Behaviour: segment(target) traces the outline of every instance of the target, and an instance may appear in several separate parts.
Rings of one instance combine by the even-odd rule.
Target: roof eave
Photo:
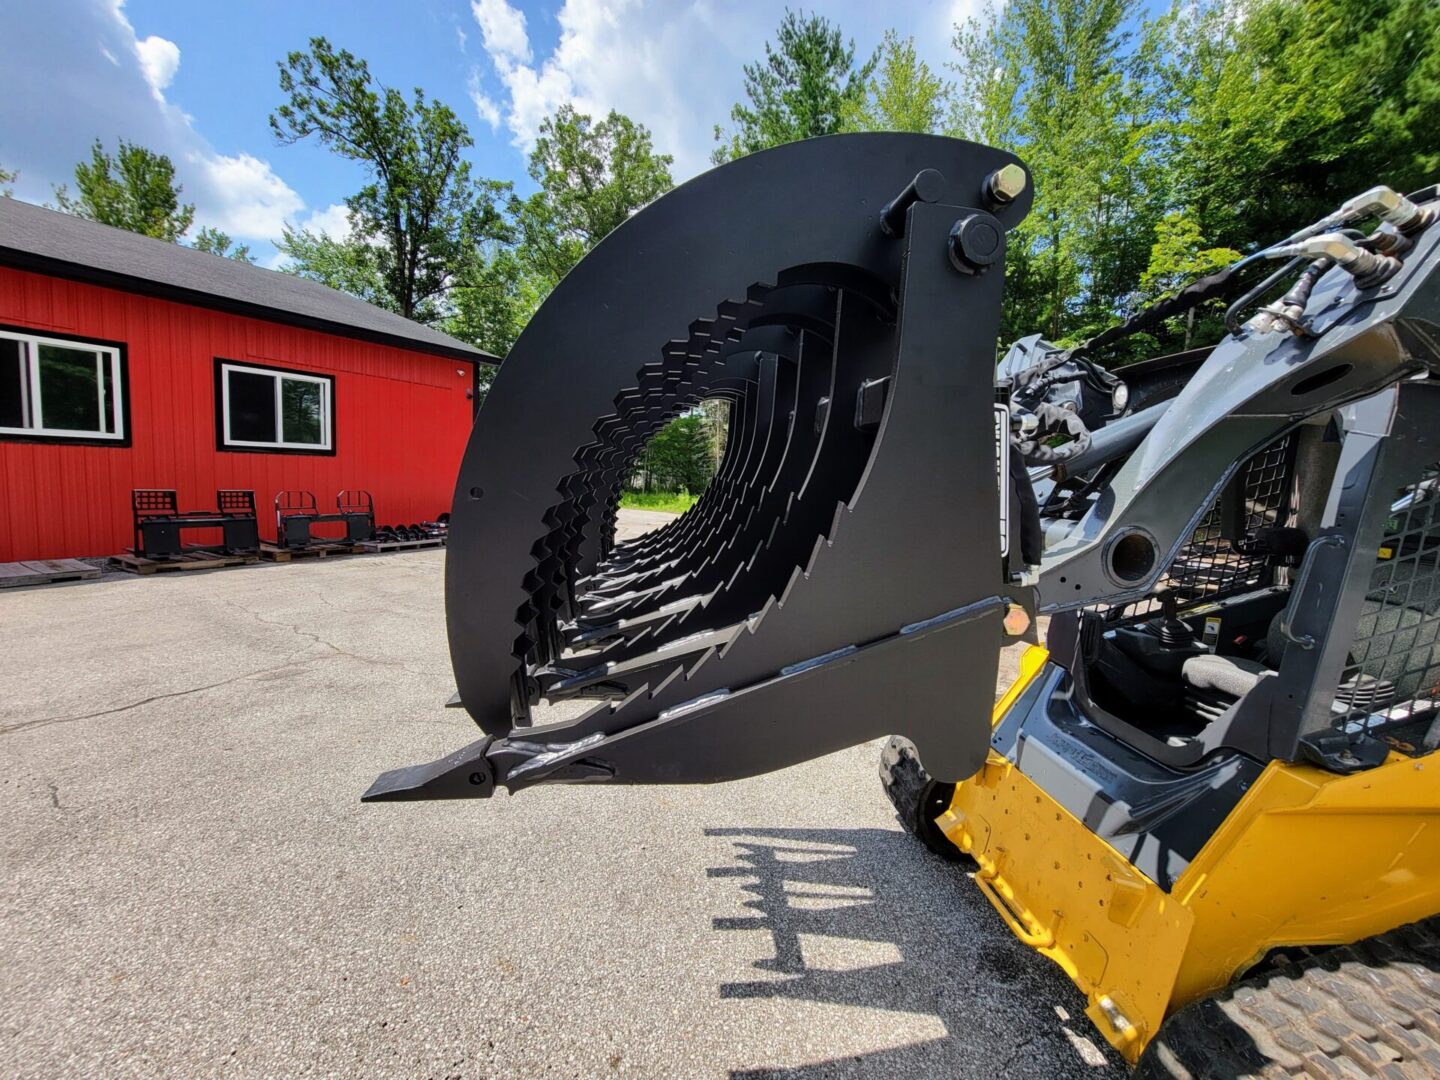
[[[440,343],[422,341],[235,299],[62,260],[12,248],[0,247],[0,264],[16,269],[44,274],[146,296],[302,328],[324,333],[452,359],[499,366],[502,358],[471,347],[453,347]]]

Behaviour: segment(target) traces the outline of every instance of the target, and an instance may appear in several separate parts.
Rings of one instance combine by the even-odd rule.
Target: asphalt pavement
[[[1083,1016],[1083,999],[1057,969],[1016,942],[962,870],[928,853],[899,829],[876,779],[877,743],[751,780],[700,788],[539,788],[482,802],[361,805],[357,798],[379,771],[440,756],[477,736],[463,712],[440,707],[453,690],[442,608],[442,550],[57,585],[0,593],[0,955],[0,1076],[812,1077],[1112,1077],[1125,1073]],[[664,518],[625,514],[627,532]]]

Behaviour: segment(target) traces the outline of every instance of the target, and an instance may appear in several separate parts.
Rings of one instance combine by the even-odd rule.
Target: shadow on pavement
[[[736,1069],[730,1075],[737,1078],[996,1076],[1057,1078],[1122,1076],[1127,1072],[1083,1017],[1084,1000],[1056,968],[1015,941],[959,866],[942,861],[903,833],[885,829],[711,828],[705,835],[731,839],[737,864],[709,868],[711,878],[733,879],[753,914],[714,919],[716,931],[767,931],[774,943],[774,957],[754,963],[762,978],[720,985],[721,999],[780,999],[850,1006],[938,1019],[947,1035],[886,1049],[795,1066]]]

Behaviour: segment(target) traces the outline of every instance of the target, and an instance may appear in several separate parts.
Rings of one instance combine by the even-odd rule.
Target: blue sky
[[[712,129],[741,93],[742,65],[761,56],[785,5],[751,0],[389,0],[254,0],[226,5],[188,0],[18,0],[0,5],[0,40],[7,43],[0,71],[0,166],[20,172],[14,195],[35,202],[47,202],[97,136],[109,146],[122,137],[169,154],[197,214],[196,225],[216,225],[252,247],[265,265],[276,261],[272,241],[287,222],[343,233],[343,199],[360,184],[359,170],[314,144],[278,145],[267,128],[267,115],[280,102],[275,62],[318,34],[366,59],[379,81],[408,91],[417,86],[456,109],[476,137],[471,156],[475,173],[527,185],[525,158],[540,119],[567,101],[592,114],[616,108],[650,127],[659,149],[674,155],[677,181],[706,168]],[[914,37],[921,55],[938,67],[950,57],[950,27],[976,10],[981,0],[924,0],[890,5],[834,0],[808,5],[838,22],[863,53],[874,47],[887,25]]]

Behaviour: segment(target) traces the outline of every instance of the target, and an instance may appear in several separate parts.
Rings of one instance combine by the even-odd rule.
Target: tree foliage
[[[684,491],[697,493],[706,487],[713,472],[710,437],[707,431],[705,418],[698,410],[674,419],[652,436],[636,463],[635,475],[644,491]]]
[[[1058,340],[1099,328],[1109,319],[1118,299],[1134,287],[1147,263],[1153,227],[1163,211],[1147,152],[1153,133],[1146,119],[1153,105],[1142,67],[1144,59],[1125,28],[1136,17],[1136,0],[1016,0],[959,30],[954,41],[960,56],[962,126],[969,137],[1012,150],[1027,164],[1035,191],[1035,207],[1010,238],[1007,253],[1006,337],[1038,331]]]
[[[1206,236],[1232,247],[1245,247],[1321,216],[1349,197],[1379,182],[1406,192],[1433,180],[1440,169],[1440,6],[1421,0],[1305,0],[1207,0],[1177,8],[1156,26],[1166,43],[1165,78],[1173,143],[1167,169],[1174,181],[1173,201],[1191,211]]]
[[[514,246],[493,244],[471,261],[463,277],[451,292],[452,313],[442,326],[446,332],[499,356],[507,353],[544,297],[541,283],[528,272]]]
[[[1241,258],[1241,253],[1232,248],[1206,247],[1198,224],[1181,211],[1171,211],[1156,224],[1154,241],[1147,266],[1139,281],[1140,290],[1147,301],[1154,301],[1175,293],[1188,284]],[[1188,349],[1194,341],[1197,321],[1205,312],[1193,308],[1186,314],[1184,334],[1180,347]],[[1213,315],[1220,302],[1211,300],[1206,306]]]
[[[918,58],[913,38],[901,39],[894,30],[887,30],[875,60],[875,69],[865,84],[863,96],[846,101],[842,109],[841,128],[847,131],[893,131],[923,133],[939,133],[952,123],[957,109],[953,84],[934,74],[926,63]]]
[[[191,246],[199,250],[248,264],[253,265],[255,260],[248,245],[242,244],[235,244],[230,236],[218,228],[204,226],[198,232]]]
[[[553,286],[581,257],[635,212],[674,186],[669,170],[674,158],[655,152],[649,130],[614,110],[598,123],[566,104],[543,122],[529,161],[529,174],[540,189],[528,199],[511,203],[518,226],[519,249],[526,262]]]
[[[176,182],[174,165],[168,157],[122,139],[112,156],[97,138],[93,146],[90,161],[77,163],[74,172],[77,193],[72,197],[66,185],[54,189],[56,208],[66,213],[170,242],[178,242],[194,220],[194,205],[180,203],[183,187]]]
[[[331,283],[323,276],[335,266],[354,274],[351,281],[381,282],[376,300],[405,317],[431,323],[443,315],[445,296],[480,243],[501,234],[502,222],[497,203],[507,186],[473,179],[464,152],[474,144],[466,127],[450,108],[416,89],[411,99],[376,82],[364,61],[318,37],[310,40],[310,52],[291,52],[279,66],[279,89],[289,97],[270,117],[271,130],[283,145],[314,136],[321,144],[364,167],[368,183],[346,201],[355,235],[346,241],[313,243],[292,230],[286,239],[298,272]],[[325,257],[316,265],[305,261],[313,250]],[[338,258],[332,246],[337,243],[348,249]]]
[[[506,209],[510,242],[482,244],[454,292],[454,314],[446,329],[499,354],[509,349],[536,308],[569,270],[591,249],[638,210],[671,188],[671,156],[655,153],[650,131],[614,110],[600,122],[566,104],[543,122],[529,161],[529,173],[539,189],[525,200],[512,195]]]
[[[8,185],[14,182],[18,177],[18,172],[0,167],[0,197],[10,197],[12,194],[12,190]]]
[[[325,233],[286,224],[276,246],[290,261],[283,267],[284,271],[317,281],[388,310],[398,310],[398,306],[381,271],[380,261],[372,246],[352,238],[337,239]]]
[[[1440,7],[1422,0],[1178,0],[1173,9],[1145,23],[1135,0],[1014,0],[958,31],[960,125],[968,136],[1013,150],[1027,163],[1036,187],[1036,206],[1008,243],[1005,338],[1040,330],[1061,343],[1082,339],[1221,260],[1292,232],[1377,182],[1407,191],[1433,179],[1440,162]],[[1221,325],[1204,311],[1143,344],[1158,350],[1215,338]]]
[[[726,132],[717,124],[714,135],[719,145],[711,155],[716,164],[764,149],[801,139],[840,132],[844,116],[862,101],[876,61],[872,58],[856,66],[854,40],[846,41],[839,27],[823,17],[786,10],[773,43],[765,44],[765,59],[744,66],[744,90],[747,101],[734,104],[731,113],[732,131]]]

